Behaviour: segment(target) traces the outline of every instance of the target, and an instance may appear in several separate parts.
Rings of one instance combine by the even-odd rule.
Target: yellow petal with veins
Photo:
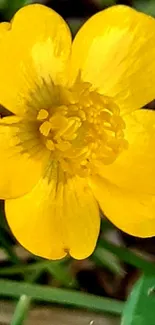
[[[5,207],[8,223],[18,241],[26,248],[34,254],[51,259],[60,259],[68,253],[77,259],[82,259],[87,257],[93,252],[99,232],[100,219],[98,206],[85,180],[78,177],[66,178],[60,170],[57,170],[57,166],[53,161],[53,169],[46,170],[46,174],[33,189],[30,193],[20,198],[6,201],[6,207]]]
[[[90,184],[93,192],[101,208],[104,213],[111,221],[116,226],[128,234],[140,237],[149,237],[154,236],[155,232],[155,196],[147,195],[137,192],[133,188],[133,191],[121,188],[105,180],[98,176],[95,176],[90,179]]]
[[[75,79],[80,71],[82,79],[89,82],[103,94],[113,97],[116,102],[119,106],[122,114],[129,112],[142,106],[154,99],[155,93],[155,20],[147,15],[140,13],[129,7],[118,5],[109,8],[98,13],[90,18],[82,27],[77,34],[73,42],[71,65],[71,83]]]
[[[42,174],[46,164],[49,156],[47,151],[43,148],[39,140],[35,136],[34,131],[35,129],[33,123],[28,124],[24,124],[22,119],[14,116],[10,116],[2,119],[0,119],[0,198],[3,199],[10,198],[14,198],[22,195],[26,193],[31,190],[33,186],[37,183]]]
[[[35,110],[49,107],[49,103],[51,103],[52,89],[52,82],[58,83],[59,82],[63,83],[66,79],[66,75],[67,63],[70,55],[71,39],[69,28],[63,19],[55,12],[47,7],[37,4],[26,6],[19,10],[15,15],[11,23],[11,28],[5,34],[1,41],[0,62],[0,103],[15,114],[22,116],[28,113],[30,118],[35,112]]]

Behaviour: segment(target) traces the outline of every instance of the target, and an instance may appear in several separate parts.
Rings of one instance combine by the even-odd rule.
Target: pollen
[[[127,149],[128,144],[124,137],[125,124],[122,117],[120,115],[119,107],[114,103],[112,99],[99,93],[97,90],[92,89],[92,85],[87,82],[83,82],[78,80],[71,89],[67,89],[61,86],[51,86],[54,90],[56,98],[50,107],[46,107],[38,112],[37,119],[39,123],[39,130],[42,142],[43,142],[47,149],[51,151],[52,159],[58,161],[62,169],[67,172],[73,174],[75,173],[81,176],[86,176],[95,172],[95,166],[99,161],[103,164],[111,164],[123,150]]]

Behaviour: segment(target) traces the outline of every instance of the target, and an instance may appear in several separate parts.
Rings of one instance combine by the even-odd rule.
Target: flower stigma
[[[123,150],[127,148],[127,142],[124,138],[124,132],[125,124],[120,114],[119,107],[109,97],[102,95],[94,89],[93,91],[89,82],[76,82],[72,88],[68,89],[61,86],[53,86],[53,95],[57,98],[50,108],[42,108],[38,111],[37,120],[39,123],[39,130],[42,141],[48,150],[50,150],[52,159],[60,163],[62,170],[70,174],[77,174],[82,177],[95,173],[95,166],[97,162],[100,162],[107,165],[112,163]]]

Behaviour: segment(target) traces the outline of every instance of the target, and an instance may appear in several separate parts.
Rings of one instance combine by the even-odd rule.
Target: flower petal
[[[150,237],[155,235],[155,196],[141,194],[137,192],[124,189],[116,186],[98,176],[96,176],[91,178],[90,183],[93,192],[95,196],[98,201],[100,206],[104,213],[111,221],[114,224],[119,228],[128,234],[140,237]]]
[[[52,82],[64,82],[64,74],[70,53],[71,41],[71,37],[69,29],[64,20],[55,12],[47,7],[37,4],[26,6],[19,10],[15,15],[11,23],[11,27],[1,41],[0,62],[0,103],[8,109],[18,115],[23,115],[29,109],[30,103],[36,97],[35,93],[40,91],[45,82],[49,88]]]
[[[74,80],[80,71],[82,79],[89,82],[103,94],[113,97],[116,102],[120,107],[122,114],[126,113],[143,106],[154,98],[155,94],[155,20],[147,15],[140,13],[129,7],[118,5],[100,12],[95,15],[87,21],[77,34],[73,42],[71,69],[71,81]]]
[[[124,120],[126,125],[125,134],[125,139],[128,141],[129,145],[128,149],[122,152],[115,162],[110,165],[104,166],[102,165],[98,166],[98,172],[101,176],[106,178],[112,183],[123,188],[139,191],[140,193],[144,193],[148,194],[155,195],[155,132],[155,111],[147,110],[137,110],[131,114],[124,116]]]
[[[33,132],[34,126],[30,124],[28,125],[24,124],[20,118],[13,116],[0,119],[0,199],[3,199],[17,197],[24,194],[30,190],[36,183],[39,179],[43,171],[44,166],[47,161],[47,152],[43,151],[39,141],[34,136]]]
[[[85,258],[91,254],[94,249],[98,235],[100,222],[98,206],[85,180],[75,176],[74,178],[65,178],[65,175],[59,170],[57,173],[57,168],[53,161],[53,168],[46,171],[46,175],[43,177],[32,191],[26,195],[20,198],[6,201],[6,215],[9,225],[18,241],[26,248],[33,253],[40,256],[51,259],[58,259],[63,257],[69,252],[71,256],[75,257],[77,259]]]

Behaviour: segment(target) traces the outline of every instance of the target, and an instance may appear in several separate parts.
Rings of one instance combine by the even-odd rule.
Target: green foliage
[[[92,295],[74,291],[73,290],[69,290],[57,288],[51,288],[47,286],[36,285],[36,284],[25,283],[7,280],[0,280],[0,296],[13,297],[17,298],[24,294],[25,295],[32,298],[33,300],[46,301],[44,302],[56,303],[84,308],[91,310],[103,312],[108,312],[114,314],[121,314],[123,310],[124,303],[113,299],[99,297]]]
[[[115,255],[102,246],[102,247],[98,245],[94,253],[91,258],[96,264],[98,266],[103,267],[107,269],[114,274],[118,275],[121,277],[125,276],[124,275],[124,271],[122,266],[121,265],[119,260],[116,255]]]
[[[101,7],[107,7],[113,5],[117,4],[116,3],[116,0],[95,0],[93,1]]]
[[[138,10],[150,15],[155,16],[155,0],[133,0],[133,7],[134,7]]]
[[[124,247],[120,247],[113,244],[104,239],[100,239],[98,245],[99,243],[99,246],[103,247],[108,250],[112,253],[116,255],[121,260],[127,263],[128,264],[132,265],[146,273],[151,274],[155,274],[155,264],[151,262],[146,260],[142,257],[141,257],[134,253],[130,250]]]
[[[155,323],[155,310],[154,312],[155,306],[155,275],[145,275],[140,278],[140,279],[136,284],[133,289],[127,302],[124,309],[121,325],[154,325]]]
[[[0,9],[2,13],[5,20],[10,20],[13,16],[17,10],[24,6],[32,3],[36,1],[30,0],[0,0]]]

